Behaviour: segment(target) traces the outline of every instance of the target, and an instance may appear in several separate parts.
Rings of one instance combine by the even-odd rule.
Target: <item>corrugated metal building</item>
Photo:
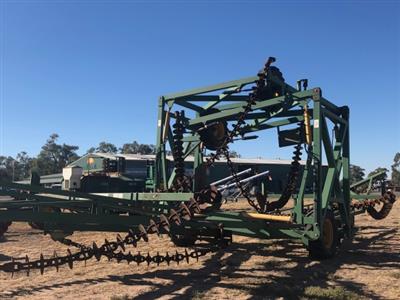
[[[145,180],[147,175],[147,161],[154,161],[156,155],[124,154],[92,153],[83,156],[68,166],[79,166],[83,168],[84,173],[88,174],[98,172],[103,170],[103,161],[108,158],[113,160],[119,157],[125,158],[126,166],[126,170],[122,175],[122,179],[128,179]],[[290,168],[291,160],[279,160],[252,158],[231,158],[237,171],[241,171],[251,167],[259,172],[269,170],[273,180],[268,183],[268,190],[273,193],[281,191],[284,186]],[[209,169],[208,180],[209,183],[231,175],[230,171],[225,160],[221,159],[214,164],[214,166]],[[54,174],[41,177],[41,184],[48,186],[60,185],[62,180],[62,174]],[[188,175],[192,172],[191,168],[194,157],[187,157],[185,161]],[[173,156],[168,157],[169,163],[169,169],[173,170]],[[302,167],[305,162],[300,160]]]

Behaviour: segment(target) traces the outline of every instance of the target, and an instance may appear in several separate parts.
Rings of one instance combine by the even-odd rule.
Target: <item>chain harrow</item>
[[[390,212],[396,199],[396,195],[392,192],[386,191],[382,196],[376,199],[369,199],[361,201],[353,201],[350,206],[352,209],[356,209],[358,210],[362,209],[366,210],[371,217],[377,220],[380,220],[386,218]],[[374,207],[379,204],[383,204],[382,207],[378,210]]]
[[[178,264],[183,261],[189,263],[191,259],[199,260],[199,258],[208,254],[218,251],[221,248],[215,245],[211,247],[195,249],[189,252],[185,249],[184,253],[180,253],[177,251],[173,254],[166,253],[165,255],[160,254],[158,251],[156,255],[150,255],[150,253],[144,255],[139,252],[136,254],[132,254],[131,252],[125,253],[121,250],[117,252],[120,247],[125,251],[124,241],[118,240],[115,242],[110,242],[106,241],[103,245],[99,247],[94,242],[92,247],[86,247],[79,252],[73,253],[67,248],[67,255],[61,256],[58,256],[55,251],[52,258],[44,258],[43,254],[41,254],[39,259],[34,261],[29,261],[28,257],[16,259],[14,257],[11,262],[6,263],[0,266],[0,270],[14,274],[15,272],[26,271],[27,275],[29,276],[31,270],[39,269],[41,274],[43,274],[46,268],[54,267],[58,272],[60,266],[67,265],[71,269],[73,268],[74,262],[85,262],[94,257],[98,262],[103,257],[105,257],[110,261],[114,259],[118,262],[125,261],[129,263],[134,262],[139,266],[140,264],[145,263],[149,266],[151,264],[155,264],[158,266],[163,263],[165,263],[169,266],[172,261]]]
[[[175,122],[173,126],[173,155],[175,167],[175,181],[173,185],[172,190],[178,192],[182,192],[191,190],[191,186],[189,178],[185,175],[184,162],[183,143],[182,139],[185,131],[183,124],[184,111],[181,112],[177,111],[175,113]]]
[[[293,153],[292,161],[288,177],[287,183],[284,190],[279,199],[273,202],[267,203],[266,211],[271,211],[279,209],[283,207],[287,204],[290,199],[296,188],[300,172],[300,165],[299,160],[300,162],[302,151],[301,153],[302,148],[301,144],[297,144]]]
[[[273,57],[269,57],[263,69],[257,74],[258,78],[256,85],[252,87],[252,91],[249,95],[248,101],[244,107],[243,111],[238,117],[237,121],[234,125],[232,130],[229,132],[224,144],[219,148],[206,160],[206,164],[209,166],[213,165],[215,161],[219,159],[221,155],[225,156],[228,166],[235,182],[241,193],[246,199],[250,205],[257,211],[261,213],[262,209],[254,200],[252,200],[247,190],[243,186],[240,182],[240,180],[237,175],[237,173],[230,158],[228,144],[232,142],[234,138],[240,135],[241,129],[245,123],[245,119],[248,114],[252,111],[252,105],[254,105],[261,94],[262,90],[266,85],[266,81],[267,73],[271,65],[276,59]]]
[[[99,261],[101,257],[105,257],[110,260],[114,259],[118,261],[136,262],[138,265],[144,262],[148,264],[153,263],[157,264],[174,262],[178,263],[184,260],[189,261],[190,258],[198,258],[212,252],[216,252],[219,247],[215,246],[203,249],[196,249],[190,252],[185,251],[185,254],[177,253],[171,255],[167,253],[163,255],[158,254],[152,257],[149,253],[143,255],[139,252],[135,255],[130,253],[124,254],[126,246],[131,245],[135,247],[140,240],[148,241],[148,234],[170,233],[171,223],[178,226],[182,224],[184,220],[189,221],[194,213],[199,213],[200,209],[199,205],[202,204],[202,199],[197,200],[193,198],[186,204],[182,203],[175,209],[170,209],[169,215],[160,214],[157,222],[150,218],[148,226],[139,225],[136,230],[130,229],[127,235],[123,238],[118,234],[115,241],[110,242],[106,240],[100,247],[95,243],[91,246],[86,246],[72,241],[68,239],[62,239],[61,242],[67,245],[76,247],[80,250],[73,254],[69,248],[66,255],[59,257],[55,251],[53,257],[45,258],[42,253],[38,259],[31,262],[27,256],[21,259],[13,259],[9,262],[0,265],[0,271],[15,273],[13,272],[26,271],[29,276],[30,270],[37,269],[43,274],[45,268],[54,267],[58,270],[60,266],[67,265],[72,269],[74,261],[86,261],[94,257]]]

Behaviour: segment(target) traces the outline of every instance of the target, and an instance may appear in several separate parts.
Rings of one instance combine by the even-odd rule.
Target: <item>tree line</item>
[[[77,153],[79,146],[58,143],[59,135],[57,134],[52,134],[41,148],[40,153],[35,157],[28,156],[27,152],[23,151],[19,153],[15,157],[7,156],[0,156],[0,177],[6,179],[15,181],[22,180],[30,176],[31,170],[35,169],[40,175],[47,175],[61,172],[63,168],[80,157]],[[136,141],[124,144],[119,148],[113,144],[103,141],[96,147],[92,147],[87,150],[86,153],[92,153],[96,152],[116,154],[118,153],[125,154],[155,154],[155,145],[147,144],[141,144]]]
[[[365,178],[373,175],[383,171],[387,172],[389,171],[387,168],[379,167],[374,170],[371,172],[366,176],[365,171],[362,167],[355,165],[350,164],[350,185],[357,182],[362,180]],[[391,166],[391,185],[396,186],[400,186],[400,152],[397,152],[394,157],[393,159],[393,163]],[[385,180],[387,180],[387,173],[384,177]]]
[[[0,177],[16,181],[29,178],[31,170],[35,169],[42,175],[60,173],[65,166],[81,157],[76,152],[79,148],[78,146],[58,143],[59,135],[55,133],[50,136],[42,147],[40,153],[35,157],[31,157],[24,151],[17,154],[14,158],[10,156],[0,156]],[[116,154],[155,154],[155,145],[149,144],[142,144],[135,141],[131,143],[125,143],[119,148],[114,144],[103,141],[98,146],[89,148],[85,153],[93,153],[98,152]],[[400,186],[400,152],[395,154],[391,168],[391,177],[392,185]],[[365,178],[366,176],[365,171],[362,167],[355,165],[350,165],[350,185]],[[367,175],[369,176],[381,171],[389,171],[385,168],[379,167]],[[240,157],[240,155],[234,151],[230,153],[232,157]]]

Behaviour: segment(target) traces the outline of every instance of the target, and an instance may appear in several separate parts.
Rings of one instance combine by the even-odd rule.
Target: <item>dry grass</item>
[[[323,288],[316,286],[310,286],[312,287],[307,287],[304,292],[304,298],[302,299],[321,299],[348,300],[358,300],[363,298],[357,294],[353,292],[349,291],[342,287],[333,287]]]

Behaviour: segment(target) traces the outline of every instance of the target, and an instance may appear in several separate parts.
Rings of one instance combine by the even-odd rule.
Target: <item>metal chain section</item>
[[[75,247],[82,250],[86,249],[87,247],[86,245],[73,241],[70,239],[66,238],[63,238],[55,240],[65,245]]]
[[[287,183],[284,190],[279,199],[273,202],[267,203],[266,211],[273,211],[279,209],[283,207],[287,204],[291,197],[294,192],[295,192],[300,172],[300,162],[302,151],[301,153],[302,148],[301,143],[295,146],[293,154],[291,166],[289,172]]]
[[[92,247],[86,247],[86,249],[79,252],[73,253],[68,249],[67,254],[59,257],[55,251],[52,258],[45,258],[41,253],[40,259],[33,261],[29,261],[28,255],[27,257],[16,259],[13,258],[11,262],[6,263],[0,266],[0,270],[13,274],[17,272],[26,271],[27,275],[29,276],[31,270],[39,270],[42,275],[46,268],[55,267],[58,273],[60,266],[67,265],[71,269],[73,268],[74,262],[85,262],[94,257],[98,262],[102,257],[106,257],[109,261],[115,259],[118,263],[125,260],[128,264],[134,261],[138,266],[143,263],[146,263],[148,267],[151,264],[155,264],[158,266],[163,263],[165,263],[169,266],[172,261],[178,264],[183,261],[189,263],[191,259],[199,260],[199,258],[208,254],[219,251],[220,247],[216,246],[204,248],[198,248],[188,252],[186,248],[183,254],[177,251],[173,254],[169,254],[167,251],[165,255],[160,255],[158,251],[156,255],[150,255],[149,251],[145,256],[138,251],[136,255],[130,252],[126,253],[122,251],[116,252],[121,247],[123,247],[120,241],[116,242],[106,242],[99,248],[94,242]]]
[[[261,203],[257,204],[253,199],[252,200],[249,194],[248,189],[245,188],[238,177],[237,173],[231,160],[229,154],[229,150],[225,148],[224,153],[225,157],[232,176],[235,181],[236,185],[239,189],[242,195],[245,197],[249,204],[251,206],[259,212],[263,212],[264,210]]]
[[[99,248],[94,242],[91,247],[82,245],[64,238],[63,242],[81,249],[73,254],[68,248],[66,256],[57,256],[56,252],[52,258],[46,258],[41,254],[39,260],[29,261],[28,257],[23,258],[23,262],[18,259],[14,259],[10,262],[0,265],[0,270],[13,273],[24,270],[28,273],[32,269],[40,269],[42,275],[46,267],[58,267],[67,263],[71,269],[75,261],[85,261],[94,257],[98,260],[103,256],[109,259],[118,258],[122,257],[126,260],[139,262],[148,261],[153,262],[174,261],[178,262],[182,260],[183,254],[177,254],[172,258],[167,254],[161,258],[159,254],[153,257],[149,253],[144,261],[139,253],[136,255],[127,255],[125,258],[120,252],[116,253],[118,249],[125,250],[125,246],[130,245],[136,247],[138,242],[142,239],[148,243],[148,234],[159,234],[162,232],[170,232],[171,223],[180,226],[182,223],[182,219],[187,221],[190,220],[194,213],[200,213],[200,208],[201,200],[196,200],[192,198],[188,204],[180,203],[179,207],[175,209],[170,209],[170,213],[168,217],[163,214],[160,215],[157,222],[150,218],[148,226],[139,225],[136,232],[132,228],[124,238],[117,234],[116,241],[110,242],[106,240]],[[213,247],[206,251],[204,249],[201,253],[194,251],[189,254],[194,255],[196,258],[216,250]]]
[[[247,191],[240,182],[232,162],[230,158],[228,144],[232,142],[234,138],[240,134],[240,129],[245,123],[245,119],[248,114],[252,111],[252,107],[256,102],[262,90],[265,86],[265,80],[270,66],[276,59],[270,56],[263,69],[257,75],[259,79],[256,81],[256,85],[252,87],[252,91],[249,95],[249,98],[246,105],[244,107],[243,112],[239,115],[236,123],[233,128],[229,133],[222,147],[218,148],[215,153],[211,154],[209,158],[207,158],[206,163],[209,166],[213,165],[215,161],[219,159],[221,155],[224,155],[227,161],[228,166],[230,169],[231,174],[242,194],[248,202],[256,211],[261,212],[262,208],[258,204],[253,201]]]
[[[249,96],[249,99],[243,111],[239,116],[237,122],[234,126],[232,131],[230,131],[223,146],[218,149],[206,160],[206,164],[209,166],[213,164],[221,155],[225,156],[229,168],[235,182],[241,193],[246,199],[251,207],[260,213],[268,211],[272,211],[283,207],[288,201],[295,190],[298,178],[300,166],[299,162],[301,155],[301,144],[296,145],[289,175],[287,184],[284,191],[279,199],[271,203],[267,203],[265,197],[258,197],[258,203],[252,200],[248,190],[242,185],[232,162],[230,158],[228,144],[233,141],[234,138],[240,134],[241,128],[245,123],[245,119],[248,113],[252,111],[252,107],[256,102],[265,85],[265,80],[270,66],[275,60],[275,58],[270,57],[266,63],[263,70],[258,73],[258,79]]]
[[[177,111],[175,113],[175,122],[173,126],[173,155],[175,167],[175,181],[173,185],[172,190],[178,192],[182,192],[191,190],[191,186],[189,178],[185,174],[184,162],[183,143],[182,139],[185,130],[182,120],[183,115],[184,117],[184,111],[181,112]]]
[[[380,220],[386,217],[390,212],[396,199],[396,195],[393,193],[389,191],[387,191],[380,197],[376,199],[369,199],[361,201],[354,201],[349,205],[353,209],[366,209],[370,216],[377,220]],[[383,205],[380,210],[375,210],[375,206],[379,204],[383,204]]]

